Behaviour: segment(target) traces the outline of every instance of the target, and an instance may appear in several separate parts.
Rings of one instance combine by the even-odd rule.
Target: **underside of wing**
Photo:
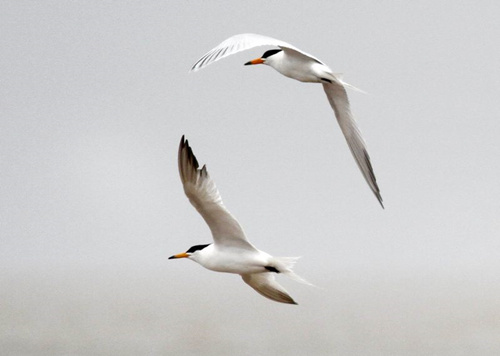
[[[290,304],[297,304],[284,288],[275,281],[274,275],[270,272],[264,272],[266,273],[246,274],[242,275],[242,280],[246,283],[259,293],[265,297],[277,302],[285,303]]]
[[[290,49],[296,52],[310,57],[319,62],[317,59],[301,51],[290,44],[280,40],[265,36],[256,34],[238,34],[227,39],[205,54],[192,66],[191,71],[196,71],[201,69],[216,61],[233,54],[249,49],[260,46],[275,46],[284,49]]]
[[[224,206],[220,195],[214,181],[210,178],[205,165],[200,169],[197,161],[188,142],[183,136],[180,143],[178,155],[179,174],[186,194],[192,204],[205,220],[211,231],[216,245],[228,247],[234,246],[240,248],[255,249],[251,243],[247,240],[239,223]]]
[[[377,182],[373,170],[368,152],[360,131],[350,110],[350,106],[345,87],[340,81],[334,81],[331,83],[323,83],[323,87],[343,133],[353,156],[365,179],[369,186],[383,208],[383,202]]]

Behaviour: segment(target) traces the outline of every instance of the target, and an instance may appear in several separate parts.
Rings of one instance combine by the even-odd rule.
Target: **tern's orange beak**
[[[263,64],[264,62],[265,61],[261,58],[257,58],[257,59],[252,60],[244,64],[245,65],[250,65]]]
[[[181,253],[174,255],[168,258],[170,259],[185,258],[189,257],[190,255],[186,253]]]

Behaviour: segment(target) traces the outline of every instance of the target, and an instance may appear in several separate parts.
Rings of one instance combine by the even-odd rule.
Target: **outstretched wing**
[[[266,273],[246,274],[241,275],[244,282],[246,283],[259,293],[265,297],[278,302],[290,304],[297,304],[284,288],[276,282],[273,274],[265,272]]]
[[[233,54],[249,49],[260,46],[276,46],[284,49],[288,49],[300,54],[308,57],[320,63],[323,63],[313,56],[306,53],[298,49],[289,43],[266,36],[255,34],[238,34],[227,39],[201,57],[192,67],[190,71],[196,71],[201,69],[218,60]]]
[[[247,240],[243,231],[239,223],[224,206],[220,195],[214,182],[210,177],[205,166],[200,169],[197,161],[187,140],[182,136],[179,147],[178,158],[179,173],[184,189],[186,195],[191,203],[201,215],[208,225],[212,233],[215,245],[222,247],[235,247],[255,250],[255,247]]]
[[[350,106],[345,87],[340,80],[329,83],[323,83],[324,90],[337,119],[351,152],[355,159],[357,164],[369,186],[383,208],[383,201],[376,180],[373,170],[368,152],[360,131],[350,110]]]

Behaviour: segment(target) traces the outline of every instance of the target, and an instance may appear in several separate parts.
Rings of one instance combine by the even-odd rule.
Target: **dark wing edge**
[[[363,138],[355,120],[351,112],[349,101],[345,87],[340,81],[334,81],[331,83],[323,83],[324,90],[332,108],[352,154],[364,178],[379,202],[382,208],[384,208],[383,200],[380,191],[373,169],[369,155]]]
[[[187,139],[183,135],[179,144],[178,159],[179,174],[183,185],[184,191],[190,202],[201,215],[211,230],[214,239],[214,243],[222,247],[231,246],[247,249],[254,250],[255,248],[247,239],[239,223],[225,207],[215,183],[210,177],[205,165],[199,170],[199,164],[191,148]]]

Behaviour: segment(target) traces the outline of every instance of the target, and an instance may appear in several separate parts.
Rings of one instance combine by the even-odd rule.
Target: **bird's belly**
[[[204,265],[207,269],[219,272],[232,273],[238,274],[253,273],[265,272],[266,271],[264,267],[266,263],[255,256],[252,255],[238,254],[237,255],[221,253],[222,254],[218,254],[217,258],[210,261]]]
[[[297,80],[301,82],[310,82],[315,83],[320,82],[320,80],[313,72],[297,70],[293,70],[287,69],[289,70],[283,71],[278,70],[280,73],[289,78]]]
[[[274,65],[274,67],[278,72],[287,77],[303,82],[312,82],[314,83],[321,82],[321,78],[320,73],[322,74],[323,66],[313,61],[287,57],[286,59],[281,62]]]

